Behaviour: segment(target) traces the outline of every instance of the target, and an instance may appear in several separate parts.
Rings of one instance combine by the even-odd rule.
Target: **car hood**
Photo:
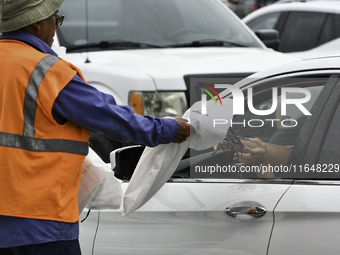
[[[126,72],[132,72],[137,75],[145,75],[150,77],[154,82],[157,89],[169,88],[169,83],[179,79],[183,80],[183,76],[193,74],[211,74],[252,73],[270,67],[295,60],[295,58],[270,50],[259,48],[172,48],[168,49],[154,49],[132,50],[108,51],[67,54],[65,59],[78,66],[83,70],[88,70],[101,69],[102,73],[109,68],[111,74]],[[175,89],[185,89],[184,85],[179,85],[173,82],[172,86],[182,86]],[[87,57],[91,63],[85,64]]]

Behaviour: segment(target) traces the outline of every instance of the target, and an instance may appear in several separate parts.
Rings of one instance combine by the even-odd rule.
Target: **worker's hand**
[[[188,122],[188,120],[180,117],[176,117],[178,118],[173,118],[177,121],[178,125],[178,129],[177,134],[174,140],[172,141],[175,143],[180,143],[185,141],[190,134],[190,125]]]

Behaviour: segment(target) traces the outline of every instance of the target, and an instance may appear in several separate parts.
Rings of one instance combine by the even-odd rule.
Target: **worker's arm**
[[[190,126],[183,119],[179,118],[175,120],[168,118],[154,118],[150,116],[142,116],[134,113],[131,107],[124,105],[117,105],[116,101],[111,95],[100,92],[95,88],[85,83],[76,75],[73,79],[60,93],[54,103],[53,108],[53,118],[60,124],[70,121],[88,130],[104,134],[111,139],[121,141],[130,141],[152,147],[162,143],[179,142],[184,141],[189,134]]]

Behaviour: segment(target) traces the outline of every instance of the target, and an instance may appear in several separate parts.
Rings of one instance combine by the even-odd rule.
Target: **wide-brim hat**
[[[8,32],[17,30],[47,18],[54,14],[59,8],[63,1],[64,0],[0,0],[0,13],[1,17],[0,22],[0,32]]]

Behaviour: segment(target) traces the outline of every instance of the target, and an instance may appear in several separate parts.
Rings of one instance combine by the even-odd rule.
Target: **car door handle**
[[[261,217],[265,215],[267,211],[263,206],[230,206],[225,209],[225,213],[230,216],[232,217],[236,217],[238,215],[249,215],[256,218]]]

